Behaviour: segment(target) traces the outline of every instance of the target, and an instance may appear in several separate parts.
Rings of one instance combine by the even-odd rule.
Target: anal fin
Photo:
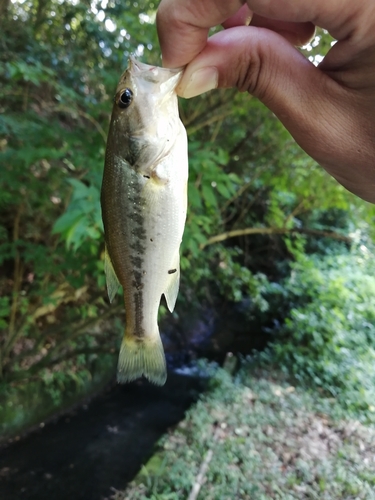
[[[175,260],[173,265],[168,271],[169,276],[170,276],[167,287],[164,293],[169,311],[173,312],[177,298],[179,289],[180,277],[180,262],[179,253],[177,253],[177,257]]]

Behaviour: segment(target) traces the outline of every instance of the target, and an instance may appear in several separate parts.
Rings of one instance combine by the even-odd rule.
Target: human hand
[[[247,91],[258,98],[275,113],[303,149],[349,190],[366,200],[375,203],[375,3],[371,0],[363,0],[357,3],[347,0],[250,0],[244,6],[242,0],[162,0],[157,15],[158,29],[164,64],[169,67],[187,66],[177,91],[183,97],[191,97],[217,87],[236,87],[241,91]],[[306,43],[313,34],[315,26],[322,27],[338,40],[317,68],[293,46]],[[229,28],[207,39],[209,28],[220,24]],[[252,17],[251,26],[246,25]]]

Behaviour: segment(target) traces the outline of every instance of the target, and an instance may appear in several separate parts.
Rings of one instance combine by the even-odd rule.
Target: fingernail
[[[206,67],[195,71],[191,76],[187,84],[184,89],[178,89],[179,95],[185,98],[190,98],[196,96],[213,89],[217,88],[218,84],[218,72],[217,68],[213,67]]]

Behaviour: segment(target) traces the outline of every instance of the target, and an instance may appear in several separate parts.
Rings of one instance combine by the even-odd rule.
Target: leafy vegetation
[[[233,381],[225,370],[218,370],[211,380],[211,389],[188,413],[185,420],[160,441],[155,454],[125,491],[115,493],[113,500],[177,500],[181,498],[219,500],[236,498],[241,499],[307,499],[318,498],[324,500],[348,499],[352,498],[371,500],[375,498],[374,426],[365,426],[355,420],[348,420],[342,408],[333,401],[297,388],[277,373],[254,371],[252,364],[245,363]]]
[[[292,374],[299,382],[312,383],[340,401],[341,405],[348,410],[356,412],[359,418],[368,418],[375,422],[375,269],[373,255],[366,247],[362,246],[356,252],[330,255],[323,259],[316,255],[300,257],[292,266],[292,270],[283,287],[272,287],[272,293],[281,307],[285,306],[290,308],[282,325],[274,329],[275,341],[260,357]]]
[[[106,298],[103,270],[103,241],[99,196],[104,154],[113,90],[131,52],[149,63],[161,64],[154,23],[156,4],[145,0],[79,1],[29,0],[21,2],[0,2],[1,23],[0,48],[0,161],[1,175],[0,198],[0,397],[7,399],[26,384],[37,382],[58,401],[66,387],[83,387],[101,366],[113,370],[123,322],[121,300],[110,308]],[[374,267],[364,253],[347,253],[353,242],[372,254],[374,208],[344,190],[298,148],[274,116],[256,100],[233,90],[218,90],[197,98],[180,102],[181,117],[188,131],[190,165],[188,218],[182,248],[182,283],[177,309],[204,302],[215,305],[218,298],[236,302],[251,297],[251,306],[266,325],[275,324],[273,349],[278,363],[303,380],[310,380],[331,393],[347,399],[350,408],[369,410],[373,396],[374,317],[371,308],[372,281],[365,274]],[[313,63],[332,41],[321,31],[305,50]]]
[[[102,225],[98,201],[104,153],[112,90],[125,63],[126,55],[140,44],[150,45],[146,29],[134,30],[136,34],[130,42],[126,30],[114,40],[114,32],[104,28],[110,13],[119,15],[119,5],[108,7],[107,19],[101,18],[98,8],[67,2],[26,2],[9,5],[3,21],[1,80],[3,87],[1,102],[3,112],[0,120],[2,179],[0,195],[1,216],[0,223],[0,264],[2,273],[0,313],[2,332],[0,339],[0,378],[8,382],[37,377],[44,381],[61,373],[69,380],[77,380],[77,372],[84,377],[93,370],[98,354],[116,353],[119,329],[112,319],[121,307],[109,309],[105,300],[102,253]],[[139,24],[139,14],[134,10],[119,17],[119,22],[132,25]]]

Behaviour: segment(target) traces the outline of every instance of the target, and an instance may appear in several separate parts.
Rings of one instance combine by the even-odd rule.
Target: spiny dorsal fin
[[[117,292],[119,287],[121,286],[119,281],[114,270],[107,248],[105,245],[104,267],[106,279],[108,297],[110,302],[112,302]]]

